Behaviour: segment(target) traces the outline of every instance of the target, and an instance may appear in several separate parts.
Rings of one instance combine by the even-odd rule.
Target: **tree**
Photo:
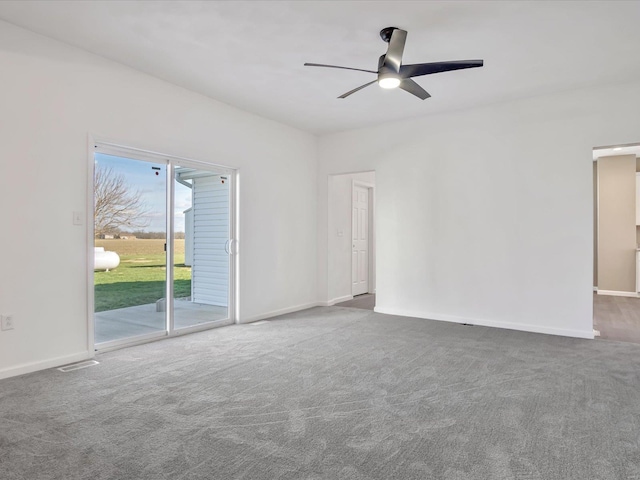
[[[147,227],[149,222],[146,217],[150,212],[145,205],[140,191],[132,189],[128,184],[123,174],[116,173],[111,168],[107,168],[97,165],[94,179],[95,199],[94,215],[95,235],[100,236],[107,234],[117,234],[121,228],[134,229]]]

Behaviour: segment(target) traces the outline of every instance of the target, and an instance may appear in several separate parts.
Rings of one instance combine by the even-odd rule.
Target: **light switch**
[[[73,225],[75,225],[79,226],[83,225],[83,217],[82,212],[73,211]]]

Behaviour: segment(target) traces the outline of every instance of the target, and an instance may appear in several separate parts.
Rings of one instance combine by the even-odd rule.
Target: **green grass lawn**
[[[166,274],[164,244],[164,240],[96,240],[94,245],[103,247],[108,251],[114,251],[120,255],[120,266],[108,272],[98,271],[94,272],[95,296],[95,311],[99,312],[119,308],[155,303],[158,299],[165,298],[165,282]],[[184,265],[184,240],[176,240],[176,250],[174,254],[175,267],[174,272],[174,297],[178,298],[191,296],[191,268]]]

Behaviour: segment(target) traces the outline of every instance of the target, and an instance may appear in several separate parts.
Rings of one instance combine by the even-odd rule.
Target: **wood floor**
[[[604,295],[598,295],[594,293],[594,329],[600,331],[600,338],[635,343],[640,343],[640,298],[624,297]]]

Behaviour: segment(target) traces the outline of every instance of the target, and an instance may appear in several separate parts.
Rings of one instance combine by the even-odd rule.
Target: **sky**
[[[144,216],[147,221],[148,225],[140,230],[151,232],[166,232],[166,165],[143,161],[129,159],[100,153],[96,153],[94,158],[96,166],[110,167],[114,172],[123,174],[129,187],[140,192],[146,209],[151,211],[150,215]],[[191,207],[191,189],[179,183],[174,181],[175,189],[174,228],[176,232],[184,232],[185,218],[183,212]]]

